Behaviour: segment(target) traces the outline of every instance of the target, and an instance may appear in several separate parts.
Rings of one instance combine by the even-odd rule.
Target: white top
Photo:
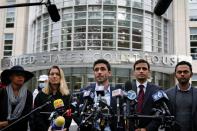
[[[147,81],[142,84],[140,84],[136,79],[137,92],[137,94],[139,94],[140,88],[139,87],[140,85],[144,85],[144,90],[143,88],[144,92],[145,93],[148,81],[147,83]]]

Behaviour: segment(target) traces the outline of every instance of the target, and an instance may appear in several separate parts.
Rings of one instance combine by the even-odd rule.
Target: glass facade
[[[168,19],[165,17],[159,17],[153,14],[153,9],[155,1],[153,0],[146,1],[140,0],[74,0],[76,1],[70,0],[59,0],[54,3],[58,6],[61,17],[61,21],[54,23],[50,20],[50,16],[46,13],[45,8],[36,7],[37,16],[33,22],[33,30],[35,35],[34,43],[33,41],[34,48],[33,52],[37,52],[69,50],[126,50],[143,51],[165,53],[169,53],[168,46]]]
[[[50,20],[50,17],[47,13],[46,8],[36,7],[35,16],[32,23],[32,43],[33,47],[32,52],[34,53],[56,51],[87,51],[91,50],[120,51],[139,51],[160,53],[162,54],[169,53],[169,19],[165,13],[161,18],[152,13],[157,0],[56,0],[55,3],[57,6],[61,17],[60,21],[55,23]],[[82,63],[81,67],[72,67],[64,68],[65,76],[69,86],[72,89],[78,89],[94,82],[94,78],[92,70],[89,65],[85,65]],[[128,80],[132,80],[132,68],[123,68],[124,62],[122,66],[111,69],[113,74],[109,81],[114,85],[117,84],[122,84]],[[172,75],[160,72],[153,71],[150,79],[153,83],[158,84],[163,87],[170,87],[174,82],[169,82]],[[39,70],[34,72],[37,77],[41,74],[46,73],[46,70]]]

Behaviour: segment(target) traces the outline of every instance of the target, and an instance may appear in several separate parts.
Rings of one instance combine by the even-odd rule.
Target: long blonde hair
[[[51,69],[58,69],[60,73],[60,85],[58,89],[61,94],[64,95],[69,95],[70,94],[69,91],[67,84],[65,79],[63,70],[59,67],[57,66],[53,66],[49,69],[48,74],[49,76]],[[44,93],[49,95],[52,91],[51,89],[49,79],[46,86],[46,88],[45,86],[42,90]]]

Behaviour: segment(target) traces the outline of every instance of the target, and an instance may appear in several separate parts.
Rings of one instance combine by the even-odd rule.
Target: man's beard
[[[189,83],[189,79],[185,78],[182,78],[178,79],[179,83],[182,84],[188,84]]]

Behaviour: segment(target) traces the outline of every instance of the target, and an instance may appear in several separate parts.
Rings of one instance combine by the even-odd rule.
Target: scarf
[[[21,87],[19,91],[19,95],[17,96],[14,95],[13,89],[10,83],[6,88],[7,93],[8,97],[8,115],[7,120],[11,120],[16,119],[20,117],[25,106],[27,95],[27,88],[23,86],[24,87]],[[13,112],[12,111],[12,107],[13,105],[17,105],[16,106]]]

